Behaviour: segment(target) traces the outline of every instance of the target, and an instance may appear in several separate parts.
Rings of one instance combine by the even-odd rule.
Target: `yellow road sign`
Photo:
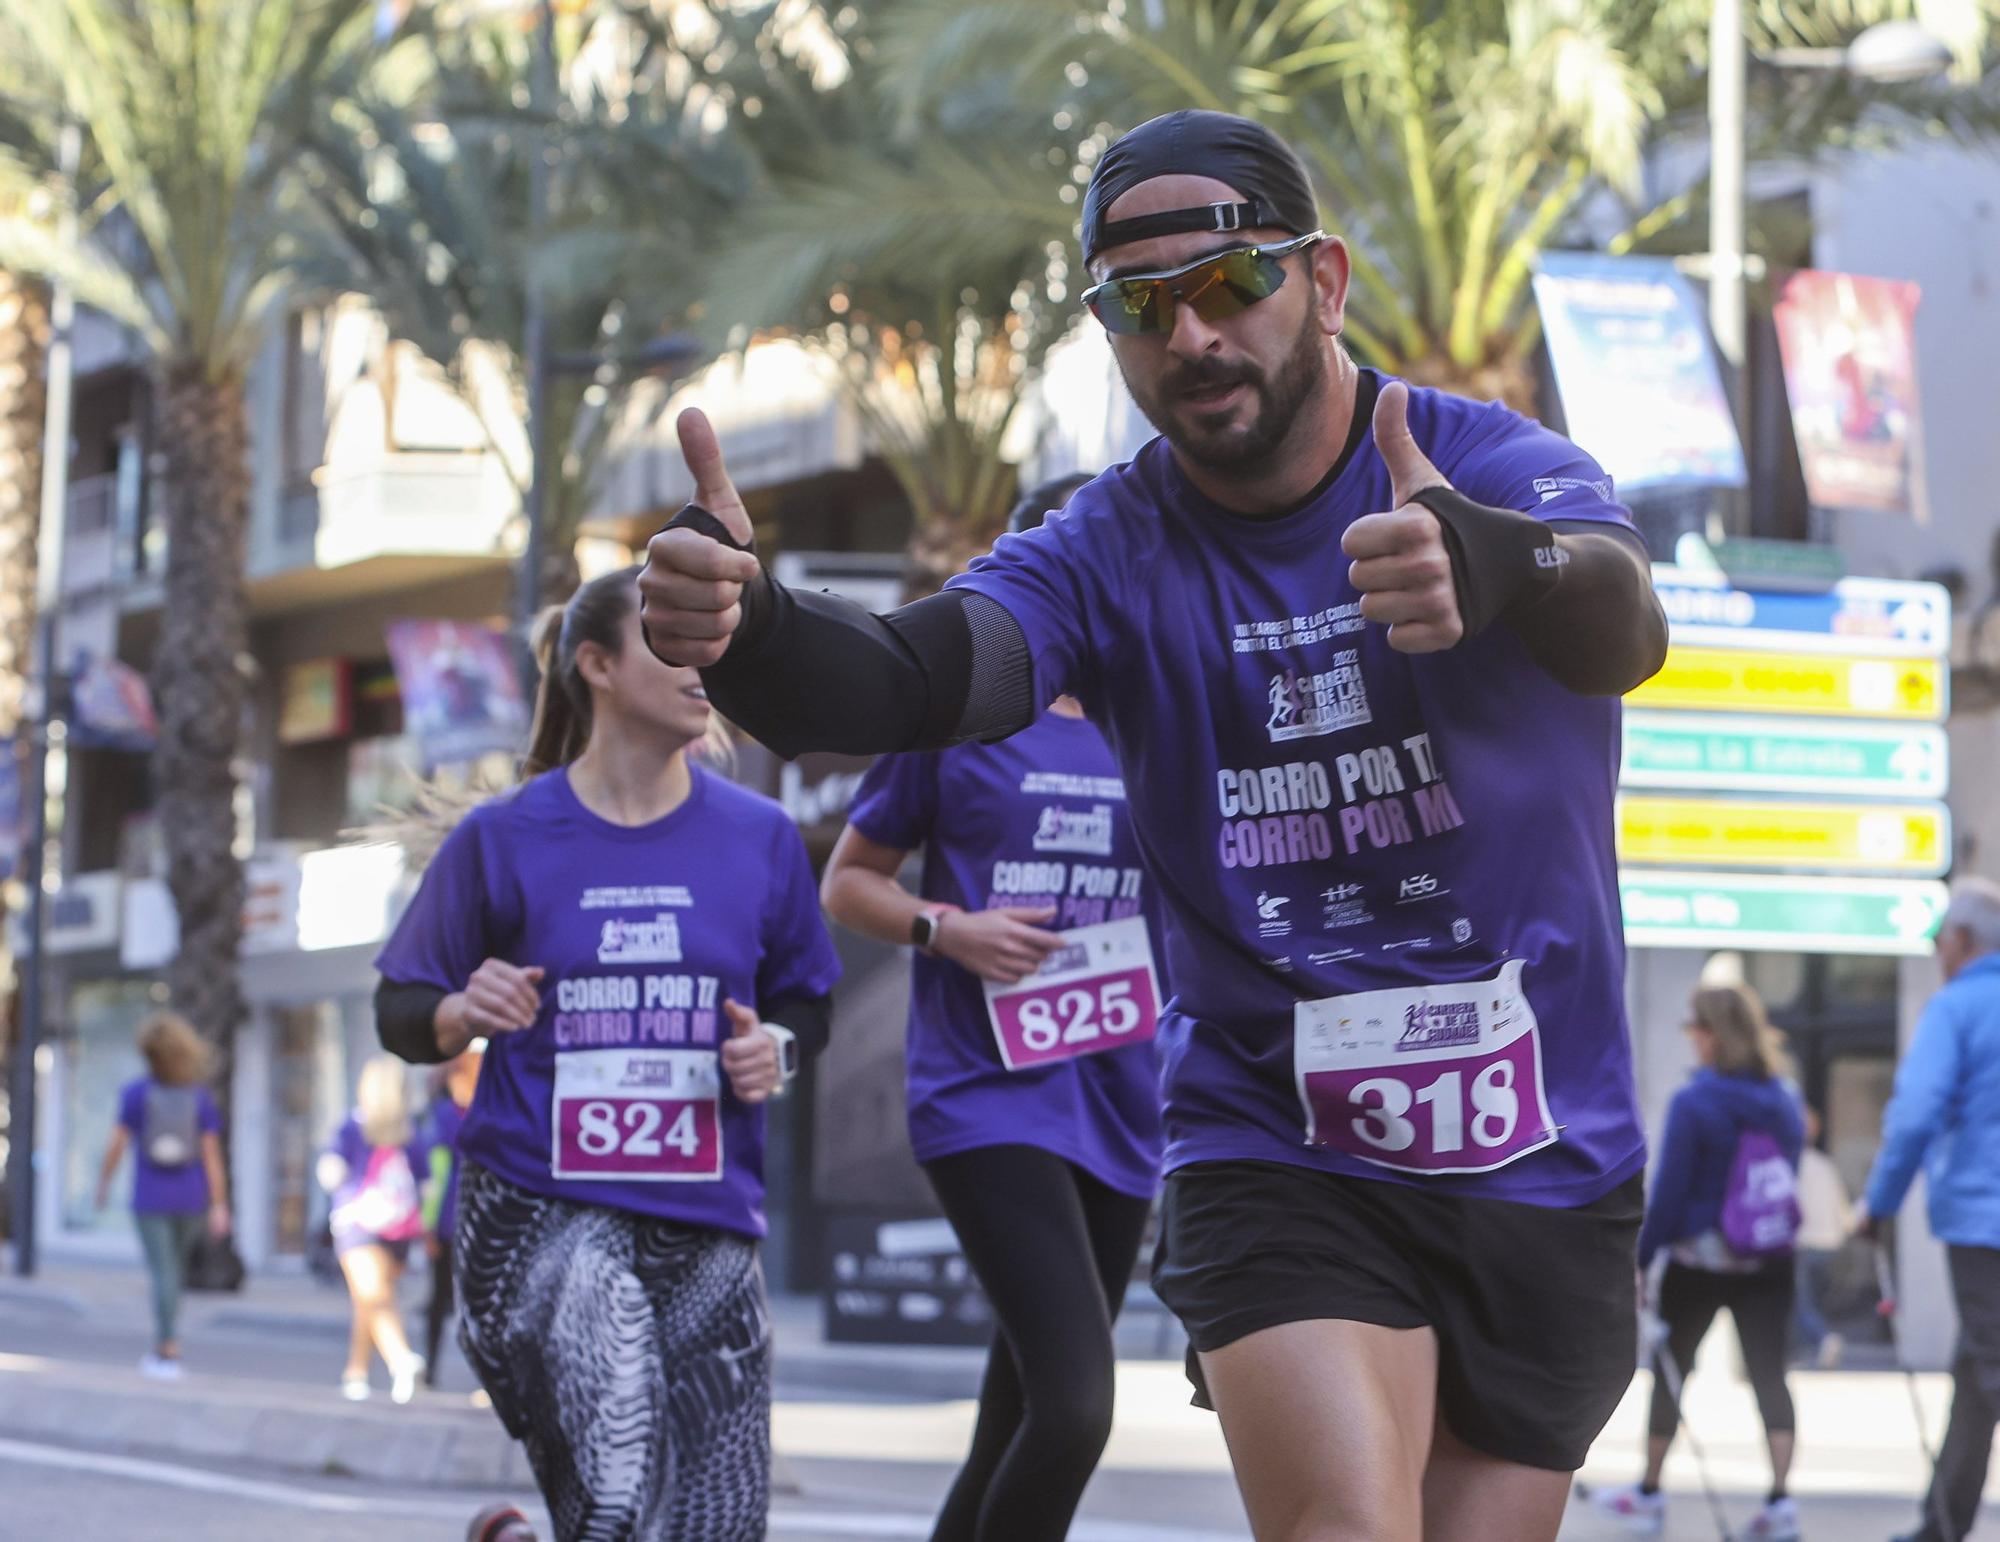
[[[1714,711],[1777,712],[1907,720],[1940,720],[1945,716],[1947,675],[1944,661],[1938,658],[1848,657],[1807,653],[1773,653],[1672,646],[1662,670],[1626,697],[1633,706]]]
[[[1950,848],[1949,814],[1942,803],[1820,803],[1773,800],[1681,797],[1627,794],[1618,798],[1617,847],[1620,862],[1933,876],[1946,870]]]

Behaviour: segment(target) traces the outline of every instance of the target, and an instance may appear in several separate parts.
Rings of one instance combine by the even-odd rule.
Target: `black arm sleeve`
[[[1622,695],[1655,673],[1664,661],[1667,639],[1666,619],[1652,588],[1649,561],[1640,537],[1617,526],[1595,521],[1544,521],[1523,512],[1485,506],[1448,487],[1415,493],[1414,498],[1437,517],[1443,529],[1466,638],[1471,639],[1497,621],[1517,633],[1539,666],[1565,687],[1582,695]]]
[[[701,672],[705,689],[718,710],[786,760],[810,750],[865,754],[944,747],[975,738],[996,740],[1027,726],[1037,715],[1026,639],[1006,608],[983,596],[950,590],[879,616],[830,593],[791,590],[766,571],[744,588],[741,620],[725,658]],[[685,526],[743,551],[719,522],[697,505],[688,505],[667,526]]]
[[[802,1063],[813,1059],[825,1049],[830,1039],[832,997],[826,994],[787,993],[774,998],[760,1007],[759,1016],[761,1020],[783,1026],[794,1034]]]
[[[434,1021],[436,1009],[449,993],[427,985],[402,983],[385,978],[380,981],[374,998],[378,1039],[385,1050],[403,1060],[419,1064],[436,1064],[451,1059],[439,1049]]]

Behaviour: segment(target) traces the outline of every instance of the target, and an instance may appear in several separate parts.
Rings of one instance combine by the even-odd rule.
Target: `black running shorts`
[[[1643,1206],[1643,1179],[1635,1176],[1591,1204],[1568,1209],[1436,1194],[1404,1184],[1331,1174],[1280,1163],[1235,1161],[1190,1165],[1167,1178],[1154,1288],[1190,1334],[1188,1369],[1198,1406],[1211,1407],[1196,1351],[1215,1351],[1259,1330],[1297,1321],[1339,1319],[1399,1328],[1432,1327],[1439,1338],[1439,1408],[1446,1425],[1467,1446],[1500,1459],[1544,1469],[1574,1471],[1616,1407],[1633,1374],[1637,1345],[1635,1250]]]

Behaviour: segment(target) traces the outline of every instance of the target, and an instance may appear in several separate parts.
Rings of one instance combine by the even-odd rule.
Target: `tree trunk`
[[[245,880],[236,850],[236,762],[246,695],[242,661],[246,645],[245,555],[249,481],[244,383],[234,371],[216,378],[195,361],[183,358],[167,364],[161,396],[168,538],[164,618],[152,677],[161,719],[159,816],[168,860],[168,882],[179,919],[180,946],[166,973],[172,1001],[215,1049],[214,1091],[227,1110],[235,1035],[246,1015],[239,970]]]
[[[20,739],[35,632],[39,505],[42,473],[42,435],[46,395],[43,371],[49,326],[46,291],[40,285],[0,271],[0,739],[0,754],[12,754],[22,774],[27,746]],[[9,1069],[20,1014],[13,1010],[15,964],[4,942],[4,905],[0,905],[0,994],[9,1004],[0,1013],[0,1109],[9,1109]]]

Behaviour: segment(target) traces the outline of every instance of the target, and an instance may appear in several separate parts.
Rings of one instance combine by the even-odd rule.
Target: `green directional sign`
[[[1932,725],[1882,725],[1790,718],[1635,712],[1625,714],[1621,786],[1677,789],[1938,798],[1946,791],[1949,752],[1944,731]]]
[[[1930,938],[1948,902],[1944,884],[1928,880],[1814,878],[1631,870],[1621,873],[1620,884],[1626,939],[1633,946],[1920,955],[1929,951]]]

